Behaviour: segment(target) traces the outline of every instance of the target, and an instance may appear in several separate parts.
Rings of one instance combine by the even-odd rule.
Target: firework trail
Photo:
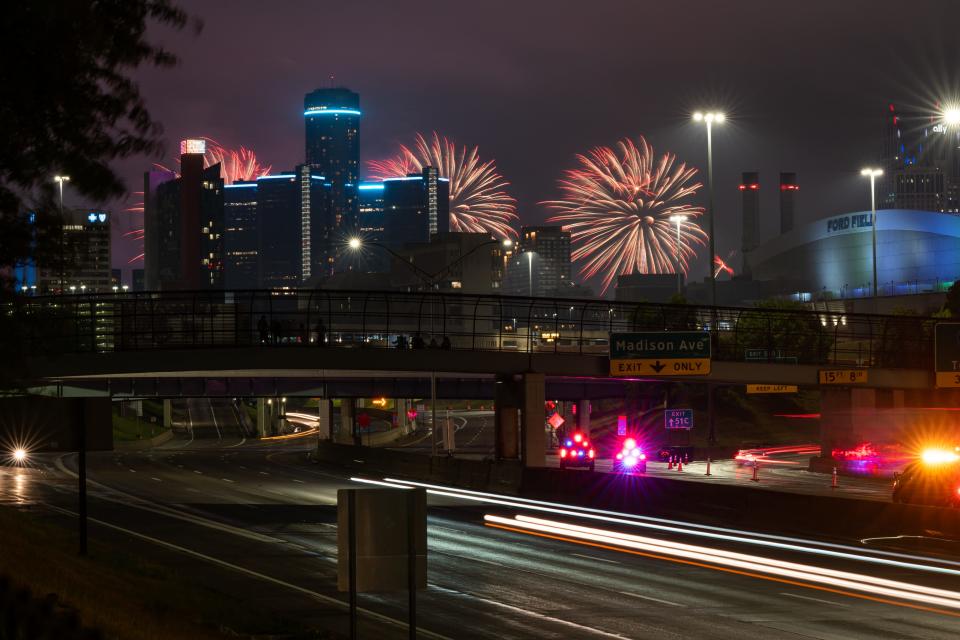
[[[733,268],[728,265],[726,261],[731,259],[737,254],[736,250],[732,250],[727,256],[726,260],[715,254],[713,262],[715,267],[714,272],[714,278],[718,278],[721,273],[725,272],[732,278],[735,274]]]
[[[262,165],[253,151],[242,146],[237,149],[227,149],[211,138],[202,137],[206,142],[206,150],[204,156],[204,169],[219,163],[221,167],[221,176],[226,184],[232,184],[239,181],[249,181],[270,173],[273,165]],[[123,234],[126,238],[143,243],[144,228],[137,228]],[[142,214],[144,210],[143,200],[126,209],[125,212]],[[179,172],[158,163],[154,163],[154,168],[168,172],[179,178]],[[128,260],[128,265],[143,259],[144,255],[141,253]],[[137,196],[143,197],[143,192],[134,192]],[[175,160],[179,165],[179,157]]]
[[[429,140],[418,132],[413,149],[401,144],[398,155],[385,160],[367,162],[371,180],[405,176],[409,173],[418,173],[428,166],[437,167],[440,177],[449,179],[450,201],[450,227],[452,231],[489,233],[500,239],[516,238],[518,234],[512,225],[517,219],[515,200],[504,190],[510,184],[497,172],[494,160],[481,162],[478,155],[478,148],[469,149],[465,146],[458,150],[454,142],[434,132]]]
[[[601,274],[603,293],[618,275],[635,273],[675,273],[677,269],[677,225],[669,219],[676,215],[687,216],[686,222],[680,222],[679,267],[685,274],[696,255],[696,246],[705,244],[707,236],[695,221],[705,211],[700,207],[692,206],[687,200],[703,185],[691,182],[697,170],[678,162],[673,154],[666,153],[656,160],[651,146],[641,137],[636,144],[630,139],[621,140],[614,149],[602,146],[577,157],[578,167],[566,171],[558,183],[562,194],[561,199],[543,203],[556,213],[549,221],[563,223],[563,228],[571,232],[571,239],[575,248],[571,256],[574,261],[582,261],[580,272],[586,279]]]

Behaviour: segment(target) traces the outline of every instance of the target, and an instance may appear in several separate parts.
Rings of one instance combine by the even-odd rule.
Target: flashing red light
[[[561,448],[560,451],[560,456],[561,458],[565,458],[567,455],[567,451],[565,448]]]
[[[754,191],[759,190],[759,183],[753,183],[751,184],[742,184],[738,187],[741,191],[750,190]]]
[[[890,103],[889,106],[890,113],[895,111],[895,107],[894,104]]]
[[[624,442],[624,448],[627,449],[632,449],[636,448],[636,440],[633,438],[627,438]]]
[[[578,433],[575,433],[573,437],[574,441],[578,443],[582,442],[583,438],[582,434]]]
[[[591,459],[595,457],[595,451],[592,449],[590,449],[588,453],[588,455]]]
[[[646,459],[646,455],[642,453],[639,455],[639,459],[641,460],[645,460]]]
[[[780,187],[781,191],[795,190],[799,190],[799,185],[793,184],[781,184]]]
[[[623,458],[624,457],[622,452],[620,452],[616,454],[616,459],[618,460],[622,460]]]

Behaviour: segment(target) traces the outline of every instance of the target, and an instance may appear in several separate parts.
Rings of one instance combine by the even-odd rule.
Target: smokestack
[[[799,186],[797,179],[797,174],[792,172],[782,172],[780,175],[780,204],[781,234],[791,231],[794,227],[796,208],[796,203],[798,194]]]
[[[739,188],[742,193],[742,229],[741,252],[743,263],[742,273],[747,276],[752,275],[749,263],[749,253],[757,247],[759,242],[759,172],[743,172],[741,184]]]

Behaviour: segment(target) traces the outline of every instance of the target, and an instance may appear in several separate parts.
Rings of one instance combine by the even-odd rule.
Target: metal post
[[[79,503],[78,507],[79,517],[79,555],[86,556],[88,552],[87,537],[87,513],[86,470],[86,421],[84,417],[79,433],[78,454],[78,499]]]
[[[877,217],[875,201],[875,172],[870,172],[871,198],[871,216],[872,238],[872,257],[873,279],[873,298],[877,299],[878,291],[877,285],[878,281],[877,270]],[[876,305],[875,299],[873,304]]]
[[[437,456],[437,450],[438,446],[437,439],[436,403],[436,376],[435,372],[431,372],[431,379],[430,383],[431,387],[431,426],[432,456]]]
[[[533,298],[532,277],[532,266],[533,256],[532,252],[528,251],[526,253],[528,257],[528,285],[529,297]]]
[[[407,492],[408,496],[407,505],[407,518],[408,526],[407,531],[408,551],[408,632],[410,640],[415,640],[417,635],[416,614],[417,565],[416,542],[416,520],[415,516],[417,501],[417,493],[411,490]]]
[[[357,601],[357,561],[356,557],[357,551],[356,512],[356,491],[348,491],[348,556],[349,606],[350,628],[350,640],[357,640],[358,636]]]
[[[707,133],[708,175],[708,204],[709,226],[709,248],[710,254],[708,258],[708,273],[711,284],[711,305],[716,307],[716,279],[714,275],[713,262],[715,254],[715,226],[714,221],[715,217],[714,202],[713,168],[712,151],[712,122],[708,119],[706,123]]]

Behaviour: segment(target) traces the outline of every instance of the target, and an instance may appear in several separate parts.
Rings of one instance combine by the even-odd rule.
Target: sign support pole
[[[349,579],[349,601],[350,635],[351,640],[358,640],[357,598],[357,564],[356,495],[355,491],[349,491],[348,496],[348,553],[349,559],[348,563]]]

